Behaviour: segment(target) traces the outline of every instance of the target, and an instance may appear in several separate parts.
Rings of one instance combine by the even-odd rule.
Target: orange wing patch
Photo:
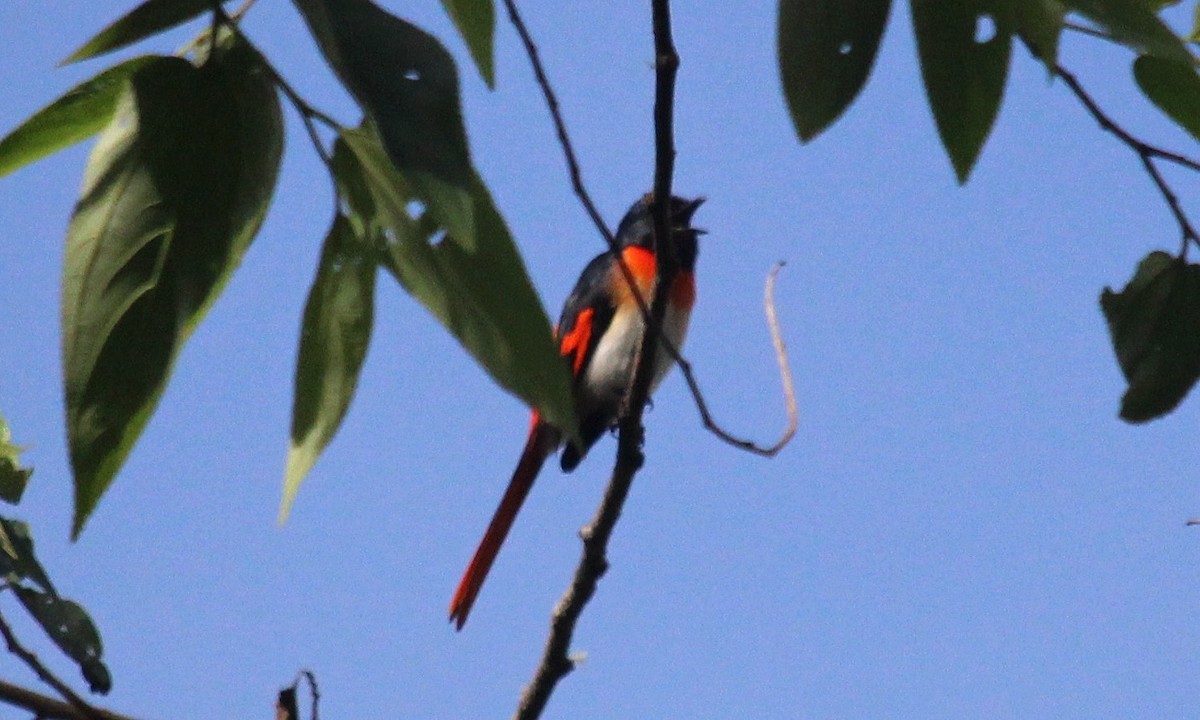
[[[560,345],[560,354],[571,359],[573,375],[578,375],[582,368],[590,341],[593,328],[592,322],[595,312],[594,308],[587,308],[580,312],[571,331],[562,337]]]

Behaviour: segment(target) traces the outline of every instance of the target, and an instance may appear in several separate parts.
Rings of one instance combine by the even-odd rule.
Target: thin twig
[[[1085,25],[1070,21],[1065,21],[1062,28],[1083,34],[1113,42],[1117,42],[1116,38],[1109,32]]]
[[[1133,136],[1109,117],[1098,105],[1073,74],[1057,63],[1054,67],[1054,74],[1062,79],[1102,128],[1112,134],[1137,153],[1144,167],[1166,202],[1181,230],[1183,248],[1181,252],[1185,251],[1189,241],[1200,246],[1200,237],[1184,211],[1176,195],[1163,177],[1155,164],[1153,159],[1158,158],[1178,164],[1193,170],[1200,171],[1200,163],[1184,156],[1157,148]]]
[[[85,715],[75,706],[58,699],[44,695],[0,679],[0,702],[29,711],[37,718],[44,720],[93,720],[98,717],[104,720],[134,720],[132,718],[99,708],[93,708],[93,714]]]
[[[310,104],[289,84],[272,64],[260,53],[262,64],[272,81],[294,107],[300,116],[312,144],[323,163],[332,173],[332,159],[320,136],[316,126],[317,121],[338,132],[343,128],[335,119]],[[231,17],[225,14],[219,3],[213,15],[232,32],[237,33],[248,44],[252,44],[241,31],[238,22],[248,9],[254,4],[255,0],[246,0]]]
[[[544,96],[557,132],[559,142],[564,152],[573,189],[597,229],[606,240],[611,249],[616,249],[616,240],[597,209],[583,183],[580,168],[561,113],[559,103],[545,72],[538,49],[522,19],[514,0],[503,0],[509,17],[525,48],[535,74],[536,80]]]
[[[615,258],[619,268],[643,317],[648,320],[651,315],[648,304],[635,280],[632,271],[624,260],[616,238],[601,216],[583,182],[580,167],[562,115],[558,100],[541,61],[539,51],[526,26],[514,0],[504,0],[510,20],[522,41],[534,72],[536,81],[542,92],[556,129],[558,140],[563,152],[574,192]],[[677,358],[679,352],[672,347],[672,355]]]
[[[301,673],[307,681],[310,691],[312,701],[311,706],[311,713],[310,720],[319,720],[319,706],[320,694],[315,674],[312,670],[305,670]]]
[[[93,707],[43,665],[36,655],[24,647],[18,640],[5,619],[0,615],[0,633],[3,637],[10,652],[15,655],[23,662],[44,682],[52,688],[70,705],[78,711],[80,716],[90,720],[103,718],[102,712]]]
[[[733,436],[718,425],[712,418],[693,373],[690,363],[682,359],[678,360],[681,370],[694,398],[705,428],[725,442],[740,449],[767,457],[773,457],[788,444],[797,431],[799,421],[796,397],[786,349],[779,326],[774,301],[774,288],[777,275],[785,263],[779,262],[770,270],[765,284],[764,297],[764,311],[770,331],[782,382],[788,418],[788,423],[780,439],[771,446],[763,447],[750,441]]]

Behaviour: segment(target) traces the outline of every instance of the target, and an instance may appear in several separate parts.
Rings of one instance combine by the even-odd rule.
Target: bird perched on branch
[[[642,311],[613,251],[596,256],[585,268],[565,303],[556,331],[560,351],[572,374],[576,407],[580,421],[579,446],[567,440],[560,459],[561,468],[568,473],[576,467],[599,437],[617,422],[634,371],[639,344],[645,325]],[[561,431],[541,419],[535,409],[525,447],[505,493],[484,536],[464,574],[450,603],[450,620],[461,630],[494,560],[545,460],[565,443]],[[661,333],[676,350],[682,347],[696,295],[694,274],[698,236],[704,232],[691,226],[691,218],[704,199],[687,200],[670,198],[670,224],[679,271],[672,284]],[[615,239],[622,260],[634,278],[640,295],[649,305],[657,272],[652,195],[646,195],[634,204],[620,222]],[[651,391],[655,389],[675,362],[662,346],[655,360]]]

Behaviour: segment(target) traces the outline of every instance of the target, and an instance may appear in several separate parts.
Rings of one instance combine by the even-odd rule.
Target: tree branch
[[[0,702],[29,711],[37,718],[44,720],[122,720],[132,720],[134,719],[102,709],[92,708],[91,714],[84,714],[76,706],[0,679]]]
[[[1102,128],[1116,137],[1138,155],[1145,169],[1167,204],[1180,228],[1182,238],[1181,255],[1186,252],[1189,241],[1200,246],[1200,237],[1184,211],[1175,193],[1163,177],[1154,161],[1160,159],[1177,164],[1195,171],[1200,171],[1200,163],[1188,157],[1153,146],[1135,137],[1109,117],[1082,86],[1075,75],[1056,62],[1053,75],[1061,78]]]
[[[671,281],[679,270],[671,236],[669,212],[674,161],[673,114],[675,79],[679,61],[671,36],[669,0],[652,0],[653,27],[656,59],[655,126],[656,154],[654,200],[657,266],[658,278],[632,381],[625,408],[620,419],[616,465],[602,501],[593,520],[581,531],[583,553],[571,585],[556,607],[542,660],[531,683],[525,690],[514,718],[528,720],[539,717],[557,683],[573,669],[574,665],[568,654],[575,626],[599,579],[607,571],[606,549],[636,473],[643,463],[642,444],[644,434],[642,419],[648,396],[662,320],[665,314]]]

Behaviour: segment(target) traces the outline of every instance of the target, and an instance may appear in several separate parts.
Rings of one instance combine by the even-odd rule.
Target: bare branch
[[[132,718],[94,707],[92,715],[85,715],[75,706],[57,699],[30,690],[0,679],[0,702],[24,709],[34,714],[35,717],[45,720],[93,720],[97,718],[104,720],[133,720]]]

